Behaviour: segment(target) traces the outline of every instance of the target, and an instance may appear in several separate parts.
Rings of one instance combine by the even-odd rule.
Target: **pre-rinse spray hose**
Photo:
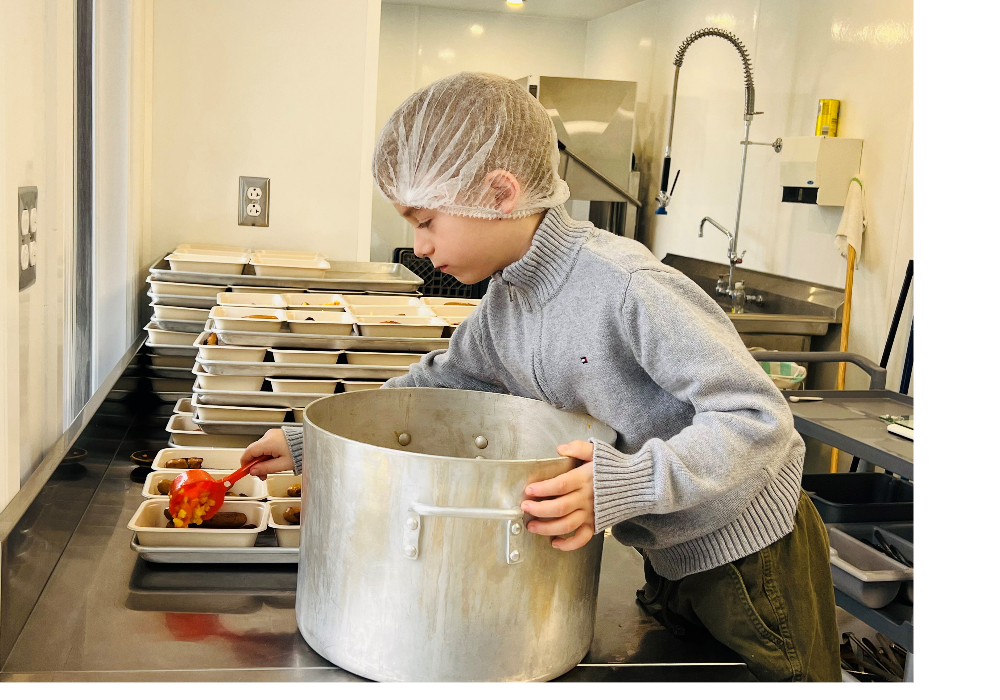
[[[751,60],[743,43],[730,31],[709,27],[697,31],[689,35],[680,45],[674,59],[675,70],[668,131],[668,135],[658,196],[656,214],[666,214],[666,206],[673,191],[668,192],[670,161],[679,74],[687,49],[697,40],[707,36],[717,36],[730,42],[738,52],[743,65],[745,81],[745,119],[748,123],[754,115],[755,97]]]

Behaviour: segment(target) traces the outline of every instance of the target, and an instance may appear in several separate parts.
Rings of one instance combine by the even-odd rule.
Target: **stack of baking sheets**
[[[289,472],[270,474],[264,482],[250,475],[234,483],[223,503],[220,520],[229,520],[228,527],[206,527],[182,528],[168,527],[167,505],[170,482],[184,470],[196,467],[204,469],[215,478],[227,475],[239,467],[243,449],[199,448],[168,448],[158,453],[142,488],[143,504],[137,509],[128,526],[134,533],[131,546],[143,559],[163,563],[297,563],[298,557],[301,500],[303,487],[302,478]]]

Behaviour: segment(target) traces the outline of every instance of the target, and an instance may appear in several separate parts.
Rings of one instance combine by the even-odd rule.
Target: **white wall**
[[[0,133],[0,196],[3,215],[0,226],[2,264],[0,297],[4,349],[1,353],[3,406],[0,410],[2,448],[0,453],[0,508],[10,500],[65,427],[66,376],[63,367],[66,267],[73,232],[73,149],[74,3],[70,0],[3,0],[0,4],[0,41],[3,105],[3,127]],[[32,185],[38,188],[37,278],[33,286],[18,292],[17,188]]]
[[[384,3],[382,7],[382,22],[378,64],[378,91],[375,121],[377,134],[394,109],[414,91],[442,77],[461,71],[481,71],[494,73],[515,79],[529,75],[583,77],[587,24],[581,20],[560,19],[507,13],[457,11]],[[372,251],[372,260],[390,260],[394,247],[412,247],[412,230],[373,186]]]
[[[855,281],[850,349],[878,360],[907,262],[913,255],[912,216],[912,2],[908,0],[815,0],[649,0],[588,23],[586,77],[638,81],[638,157],[648,188],[645,201],[652,202],[658,185],[677,46],[688,34],[707,25],[732,30],[745,44],[753,60],[758,115],[751,126],[751,140],[771,142],[777,137],[812,135],[818,98],[841,99],[840,136],[865,139],[861,171],[867,197],[868,228]],[[711,37],[697,41],[687,52],[681,72],[674,135],[673,167],[683,171],[668,216],[655,217],[650,206],[644,216],[648,243],[658,257],[671,253],[726,263],[726,238],[713,230],[697,238],[698,221],[707,214],[732,229],[740,164],[744,92],[741,65],[735,49],[723,40]],[[832,244],[842,208],[780,203],[779,156],[766,147],[752,147],[748,160],[739,249],[746,248],[745,267],[843,287],[847,265]],[[900,327],[898,358],[890,364],[890,385],[895,384],[909,326],[909,314]],[[864,386],[864,374],[850,370],[848,386]]]
[[[379,3],[375,0],[332,2],[321,0],[154,0],[152,26],[151,234],[154,254],[163,254],[182,241],[238,244],[256,248],[291,248],[320,251],[333,260],[367,259],[370,233],[370,151],[373,138],[374,60],[378,39]],[[270,227],[237,226],[238,176],[265,176],[271,179]]]

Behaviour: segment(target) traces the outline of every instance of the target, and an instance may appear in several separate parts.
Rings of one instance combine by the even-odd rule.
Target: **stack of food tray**
[[[167,509],[170,482],[182,471],[193,468],[203,468],[216,478],[227,475],[239,467],[242,449],[202,448],[168,448],[158,453],[142,488],[144,500],[127,525],[134,533],[131,546],[144,560],[165,563],[297,563],[301,517],[302,478],[289,472],[270,474],[264,482],[250,475],[234,483],[217,515],[202,525],[188,528],[175,528]]]
[[[272,427],[300,424],[307,403],[335,392],[378,388],[385,380],[403,373],[426,352],[446,347],[451,333],[474,309],[479,300],[420,297],[415,290],[423,281],[400,264],[327,261],[316,253],[184,244],[150,267],[149,285],[153,318],[147,326],[147,348],[154,370],[153,389],[162,400],[176,403],[168,428],[171,446],[244,447]]]
[[[428,351],[447,348],[449,332],[470,314],[475,302],[454,305],[455,315],[444,319],[420,297],[313,293],[222,293],[210,314],[210,328],[199,335],[194,344],[198,351],[194,371],[196,378],[192,403],[194,424],[209,435],[262,435],[268,428],[301,424],[304,407],[313,400],[340,391],[354,391],[378,388],[388,379],[402,375]]]

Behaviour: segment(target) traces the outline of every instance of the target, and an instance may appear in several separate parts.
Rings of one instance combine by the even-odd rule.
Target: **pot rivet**
[[[411,545],[406,545],[404,548],[404,554],[408,557],[412,558],[416,556],[416,548]]]
[[[522,531],[522,527],[520,523],[515,522],[511,524],[511,533],[515,535],[519,535]]]
[[[520,556],[519,552],[516,550],[514,550],[510,552],[509,557],[510,561],[515,562],[519,560]]]
[[[418,525],[417,521],[413,518],[408,518],[405,523],[407,529],[411,530],[415,530]]]
[[[475,445],[480,449],[485,449],[488,445],[488,439],[484,436],[480,435],[475,438]]]
[[[410,444],[411,440],[410,434],[405,432],[399,434],[397,439],[399,444],[404,447]]]

